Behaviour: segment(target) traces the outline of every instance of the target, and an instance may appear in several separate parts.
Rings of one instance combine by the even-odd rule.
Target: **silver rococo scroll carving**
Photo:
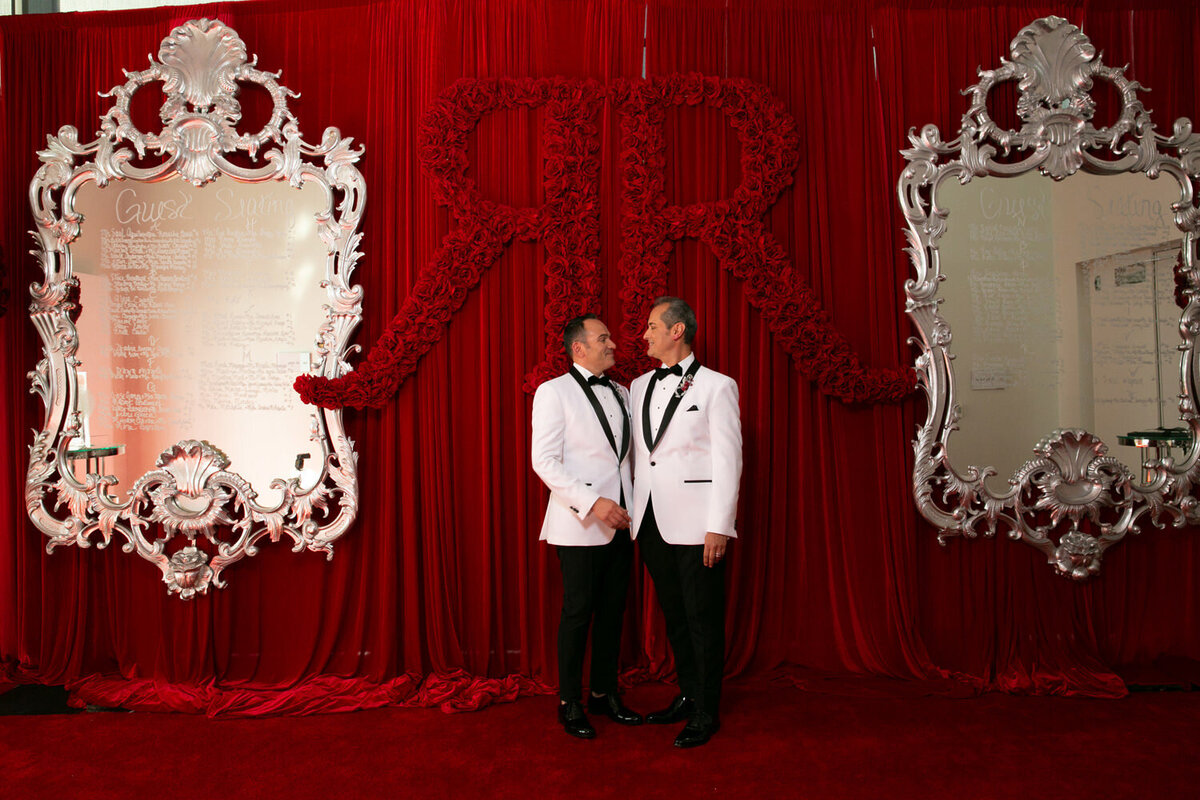
[[[321,283],[327,295],[324,318],[311,349],[312,373],[332,378],[351,370],[345,360],[350,336],[361,320],[362,287],[350,284],[361,236],[358,230],[365,203],[365,182],[355,165],[362,153],[334,128],[326,129],[319,144],[305,143],[286,99],[294,94],[278,83],[278,75],[259,70],[236,32],[220,22],[201,18],[176,27],[162,42],[157,60],[105,94],[116,101],[103,117],[97,140],[82,144],[74,127],[62,127],[39,154],[42,164],[30,186],[29,199],[37,225],[35,251],[45,279],[32,285],[31,317],[45,350],[30,379],[45,408],[44,422],[31,447],[25,492],[27,512],[47,538],[48,552],[61,545],[105,547],[119,536],[124,550],[157,564],[170,591],[186,599],[224,585],[223,573],[231,564],[256,553],[262,540],[291,539],[294,551],[317,550],[332,558],[334,542],[347,531],[358,511],[356,453],[344,430],[340,410],[314,409],[307,434],[320,453],[319,479],[305,487],[298,478],[272,480],[270,488],[283,498],[267,505],[215,442],[182,440],[162,451],[153,469],[136,479],[124,500],[111,492],[118,478],[89,470],[82,480],[68,462],[68,452],[81,431],[76,290],[80,282],[72,270],[71,245],[81,235],[82,215],[75,207],[76,193],[89,182],[101,188],[114,181],[157,182],[176,177],[197,188],[218,179],[240,183],[281,182],[298,189],[311,183],[321,189],[327,206],[314,220],[326,257]],[[131,119],[130,102],[135,93],[157,82],[166,98],[159,113],[164,126],[157,134],[140,131]],[[272,114],[260,131],[240,132],[239,84],[256,85],[270,94]]]
[[[1200,325],[1200,276],[1196,269],[1196,245],[1199,222],[1194,183],[1200,171],[1200,140],[1188,119],[1177,119],[1169,136],[1157,133],[1137,93],[1143,88],[1126,77],[1123,68],[1107,67],[1083,32],[1060,17],[1046,17],[1024,28],[1011,43],[1011,57],[994,70],[980,70],[980,81],[965,92],[971,101],[956,139],[944,142],[936,126],[909,131],[910,149],[901,151],[908,162],[898,182],[899,199],[907,224],[908,252],[917,275],[906,282],[906,309],[916,329],[916,367],[929,409],[915,441],[914,496],[921,514],[939,529],[943,545],[949,537],[1005,534],[1039,549],[1060,574],[1082,580],[1098,573],[1104,552],[1147,521],[1158,527],[1200,521],[1194,490],[1200,478],[1200,446],[1197,441],[1195,338]],[[1144,477],[1108,454],[1108,445],[1086,430],[1054,430],[1036,444],[1031,458],[1009,477],[1007,490],[994,492],[985,479],[998,473],[994,467],[952,464],[947,439],[964,421],[957,396],[950,328],[940,309],[939,284],[945,277],[938,243],[947,230],[949,211],[939,203],[939,189],[955,181],[962,185],[986,176],[1014,176],[1036,171],[1058,182],[1080,171],[1098,175],[1140,173],[1150,178],[1169,177],[1178,183],[1179,195],[1171,210],[1182,241],[1181,268],[1187,301],[1180,320],[1180,415],[1192,438],[1181,459],[1167,457],[1146,461]],[[1017,82],[1019,130],[1003,129],[988,112],[989,92],[1003,82]],[[1093,89],[1097,81],[1110,83],[1119,99],[1120,113],[1108,127],[1095,127]]]

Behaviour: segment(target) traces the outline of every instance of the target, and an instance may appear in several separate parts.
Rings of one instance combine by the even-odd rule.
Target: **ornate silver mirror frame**
[[[1193,488],[1200,476],[1200,446],[1197,442],[1195,337],[1200,323],[1200,278],[1195,269],[1199,223],[1194,184],[1200,167],[1200,140],[1187,119],[1176,120],[1171,136],[1158,135],[1137,94],[1142,87],[1126,78],[1123,69],[1105,66],[1085,34],[1062,18],[1045,17],[1024,28],[1011,43],[1011,57],[994,70],[980,70],[980,82],[965,92],[972,98],[957,139],[945,143],[935,125],[909,131],[910,149],[902,151],[908,162],[898,182],[899,200],[908,225],[909,253],[917,276],[906,282],[907,311],[916,329],[916,369],[927,400],[928,413],[915,441],[914,496],[921,514],[939,529],[939,538],[994,536],[999,530],[1042,551],[1060,574],[1082,580],[1098,572],[1103,553],[1146,520],[1159,527],[1198,520]],[[1175,225],[1182,231],[1179,273],[1184,277],[1186,305],[1180,320],[1180,418],[1192,434],[1181,458],[1148,459],[1143,476],[1107,454],[1110,443],[1081,428],[1048,431],[1001,491],[986,484],[995,467],[952,464],[947,440],[961,425],[989,423],[964,417],[956,394],[952,332],[940,308],[939,285],[944,278],[938,243],[947,229],[949,211],[941,202],[941,189],[952,183],[966,184],[983,176],[1015,176],[1036,171],[1058,182],[1080,171],[1102,176],[1129,173],[1174,180],[1179,186],[1178,201],[1171,206]],[[1015,81],[1020,131],[1001,128],[988,113],[989,94],[998,84]],[[1110,127],[1096,128],[1092,121],[1097,105],[1091,94],[1096,80],[1110,83],[1120,97],[1120,114]]]
[[[31,183],[29,198],[37,225],[34,235],[45,282],[32,285],[31,316],[45,350],[30,378],[45,407],[44,422],[31,447],[25,494],[28,514],[48,539],[47,552],[60,545],[107,546],[116,534],[124,538],[123,549],[158,565],[169,591],[186,598],[223,585],[222,572],[233,563],[256,554],[260,540],[290,538],[296,552],[306,549],[333,555],[333,543],[348,529],[358,512],[356,454],[344,431],[340,411],[313,409],[305,436],[318,448],[309,477],[273,478],[270,493],[281,500],[266,503],[215,442],[187,438],[165,448],[152,469],[134,480],[127,496],[117,497],[111,490],[119,481],[99,468],[78,476],[72,444],[82,433],[77,291],[79,280],[72,267],[72,245],[82,233],[83,215],[76,207],[77,194],[87,183],[102,188],[116,181],[130,187],[170,180],[198,187],[277,182],[297,190],[316,185],[324,208],[306,221],[321,241],[316,250],[325,253],[323,275],[318,274],[326,303],[305,367],[331,379],[351,370],[345,360],[349,338],[361,319],[362,288],[348,283],[357,260],[366,186],[355,164],[361,155],[335,128],[327,128],[318,146],[305,143],[286,101],[291,92],[259,68],[236,33],[220,22],[200,18],[178,26],[162,42],[157,59],[103,96],[115,97],[95,141],[81,145],[74,127],[62,127],[39,155],[42,165]],[[258,133],[240,133],[239,84],[255,85],[268,93],[274,108],[269,120]],[[129,112],[133,94],[152,83],[162,83],[161,132],[145,133],[136,128]]]

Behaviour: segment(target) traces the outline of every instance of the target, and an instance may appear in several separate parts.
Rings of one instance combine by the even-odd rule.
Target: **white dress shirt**
[[[625,415],[614,391],[601,385],[593,385],[591,388],[605,414],[617,447],[621,446],[625,424]],[[572,366],[582,376],[585,381],[594,374],[580,364],[576,363]]]
[[[652,396],[648,398],[650,415],[651,431],[653,437],[657,437],[658,433],[665,411],[682,379],[682,375],[672,375],[666,376],[655,384]],[[694,354],[690,354],[679,363],[682,372],[685,374],[695,360]],[[665,363],[659,365],[665,367]]]

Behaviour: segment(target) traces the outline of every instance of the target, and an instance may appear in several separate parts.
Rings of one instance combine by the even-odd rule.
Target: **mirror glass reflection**
[[[998,474],[988,479],[993,491],[1003,491],[1012,473],[1032,456],[1032,445],[1058,428],[1084,428],[1099,436],[1134,475],[1141,476],[1144,459],[1169,454],[1165,445],[1159,454],[1133,434],[1182,427],[1178,408],[1180,388],[1180,310],[1174,299],[1174,272],[1183,242],[1172,216],[1172,203],[1180,201],[1179,185],[1167,175],[1154,180],[1138,173],[1098,176],[1080,172],[1058,183],[1035,172],[1012,178],[989,177],[962,184],[948,180],[939,188],[938,203],[950,213],[939,248],[946,279],[939,288],[940,312],[950,325],[957,401],[962,410],[962,426],[947,438],[951,459],[958,465],[994,466]]]
[[[321,443],[311,441],[314,409],[303,404],[292,388],[293,379],[318,363],[313,343],[325,317],[328,292],[322,287],[328,250],[318,236],[316,215],[328,209],[323,188],[310,181],[298,189],[285,182],[240,183],[226,177],[198,188],[175,177],[156,183],[114,181],[103,188],[89,182],[81,186],[74,205],[84,216],[79,239],[71,244],[72,269],[80,281],[78,396],[83,428],[73,445],[75,474],[82,479],[87,451],[105,455],[104,471],[120,479],[116,491],[128,492],[132,481],[153,468],[159,455],[180,440],[206,440],[230,459],[228,470],[251,482],[262,504],[275,505],[283,498],[271,480],[300,477],[302,488],[312,487],[320,476]]]

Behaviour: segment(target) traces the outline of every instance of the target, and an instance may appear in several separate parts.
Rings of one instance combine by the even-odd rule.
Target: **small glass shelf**
[[[104,472],[104,458],[119,455],[125,451],[125,444],[113,444],[111,445],[101,445],[74,447],[67,451],[67,458],[73,461],[84,460],[87,474],[100,474]]]

